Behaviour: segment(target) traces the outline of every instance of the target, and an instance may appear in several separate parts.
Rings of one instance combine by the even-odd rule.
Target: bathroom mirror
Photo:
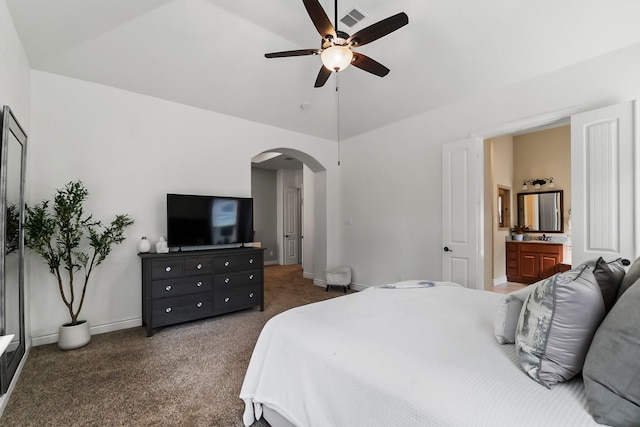
[[[517,201],[518,209],[518,225],[528,225],[530,232],[551,233],[563,233],[563,190],[557,190],[555,191],[550,191],[530,193],[518,193]]]
[[[9,107],[3,107],[1,124],[2,134],[0,149],[0,226],[3,230],[0,234],[0,245],[4,250],[0,251],[0,335],[14,335],[6,351],[0,359],[0,393],[6,392],[25,353],[24,294],[24,234],[22,226],[24,217],[24,181],[27,137]]]

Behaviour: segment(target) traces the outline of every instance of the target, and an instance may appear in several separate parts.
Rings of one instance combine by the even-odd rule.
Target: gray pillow
[[[583,265],[563,273],[559,273],[543,281],[536,286],[525,302],[516,329],[516,349],[521,366],[530,377],[549,388],[558,383],[571,379],[581,371],[593,335],[605,315],[604,303],[600,289],[589,266]]]
[[[617,298],[619,299],[623,293],[635,283],[640,277],[640,256],[633,263],[628,270],[626,274],[621,283],[618,293]]]
[[[494,323],[494,335],[499,344],[511,344],[515,343],[515,338],[516,328],[518,321],[524,302],[538,283],[535,283],[510,293],[505,296],[498,307]]]
[[[589,411],[598,423],[614,426],[640,426],[640,280],[637,280],[616,303],[595,334],[584,364],[583,376]]]
[[[613,306],[617,298],[620,286],[622,281],[625,276],[625,271],[621,257],[608,263],[601,257],[596,260],[589,261],[584,263],[593,267],[593,273],[600,288],[605,305],[606,312],[608,312]]]

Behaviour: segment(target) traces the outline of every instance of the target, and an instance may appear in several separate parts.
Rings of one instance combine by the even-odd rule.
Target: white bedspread
[[[580,379],[559,385],[550,390],[533,381],[519,368],[513,345],[499,345],[493,336],[493,325],[496,309],[502,295],[493,293],[437,284],[432,287],[403,286],[394,288],[376,288],[293,309],[272,318],[265,326],[255,347],[240,394],[245,403],[244,423],[248,426],[261,416],[261,404],[267,404],[297,426],[404,426],[582,426],[597,425],[587,412],[583,386]]]

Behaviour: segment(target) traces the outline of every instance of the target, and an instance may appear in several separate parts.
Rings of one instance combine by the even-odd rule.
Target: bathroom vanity
[[[550,276],[559,271],[561,264],[567,264],[562,261],[569,258],[568,253],[569,249],[567,244],[544,241],[532,240],[528,241],[506,241],[506,265],[507,281],[530,284]]]

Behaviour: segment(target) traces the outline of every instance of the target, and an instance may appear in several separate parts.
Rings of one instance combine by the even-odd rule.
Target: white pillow
[[[517,323],[525,300],[539,282],[510,293],[505,296],[498,307],[496,314],[494,326],[494,336],[499,344],[511,344],[515,343],[515,335]]]

